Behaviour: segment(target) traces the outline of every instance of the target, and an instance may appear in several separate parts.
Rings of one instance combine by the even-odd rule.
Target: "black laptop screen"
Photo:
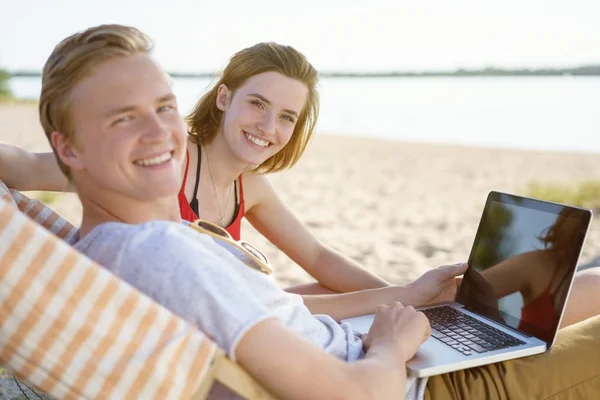
[[[469,268],[465,274],[456,300],[470,309],[525,333],[532,335],[551,344],[562,313],[592,214],[588,211],[496,192],[491,192],[488,198],[469,259]]]

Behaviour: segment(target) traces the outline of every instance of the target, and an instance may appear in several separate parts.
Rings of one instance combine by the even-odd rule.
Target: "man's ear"
[[[218,87],[216,103],[218,109],[222,111],[227,111],[228,108],[230,104],[232,94],[228,87],[224,84],[222,84]]]
[[[58,131],[53,131],[50,137],[52,145],[61,161],[72,170],[81,170],[85,167],[80,153],[74,145],[70,141],[66,139],[65,135]]]

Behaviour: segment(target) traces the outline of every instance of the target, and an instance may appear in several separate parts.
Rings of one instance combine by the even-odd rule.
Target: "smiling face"
[[[291,139],[298,118],[307,102],[308,90],[305,84],[276,72],[266,72],[251,77],[233,93],[224,84],[219,87],[217,99],[217,106],[224,114],[222,125],[223,138],[234,155],[243,163],[251,165],[259,165],[281,150]]]
[[[73,122],[74,138],[70,144],[59,132],[52,133],[52,141],[62,161],[70,167],[79,193],[85,191],[96,196],[108,196],[112,195],[144,201],[151,201],[177,195],[181,182],[181,165],[185,152],[186,132],[185,125],[179,113],[169,78],[160,66],[147,54],[137,54],[130,56],[114,58],[95,67],[92,73],[76,85],[71,93],[70,112]]]

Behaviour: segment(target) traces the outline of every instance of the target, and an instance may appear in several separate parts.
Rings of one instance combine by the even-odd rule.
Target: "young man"
[[[186,133],[167,74],[150,55],[151,43],[147,37],[133,28],[112,25],[93,28],[67,38],[56,47],[44,69],[39,117],[63,171],[72,180],[83,205],[83,215],[77,248],[165,306],[194,324],[211,337],[264,385],[281,398],[315,399],[348,398],[425,398],[426,381],[406,377],[405,364],[429,335],[429,325],[424,315],[394,300],[415,305],[452,299],[456,290],[455,276],[462,274],[465,265],[443,267],[428,273],[409,286],[388,288],[330,297],[322,302],[324,310],[331,298],[348,306],[354,304],[363,311],[377,311],[374,324],[363,341],[346,325],[340,325],[328,315],[311,315],[299,296],[282,291],[266,275],[249,268],[210,238],[181,223],[176,196],[179,190],[181,167],[185,150]],[[543,356],[551,366],[566,361],[588,362],[588,367],[598,366],[599,351],[590,344],[599,335],[600,321],[596,319],[572,331],[586,329],[593,333],[593,338],[572,341],[562,352],[532,358],[518,369],[505,362],[495,367],[474,369],[463,379],[459,373],[432,378],[426,389],[446,399],[450,394],[480,396],[488,390],[498,390],[497,396],[516,396],[528,393],[530,380],[524,389],[515,383],[521,373],[528,374],[540,368]],[[587,375],[578,374],[549,387],[548,396],[573,386],[586,391],[593,383]],[[517,375],[514,379],[505,372],[514,370]],[[542,383],[541,373],[535,379]]]

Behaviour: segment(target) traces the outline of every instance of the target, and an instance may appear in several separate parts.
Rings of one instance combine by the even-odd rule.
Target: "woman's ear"
[[[68,140],[65,135],[57,131],[53,131],[50,137],[52,146],[54,148],[57,155],[62,162],[64,164],[73,170],[80,170],[84,168],[84,164],[80,154],[76,147],[72,143],[73,140]]]
[[[220,84],[217,91],[217,95],[216,104],[218,109],[222,111],[227,111],[228,108],[230,104],[231,96],[231,92],[228,87],[224,84]]]

